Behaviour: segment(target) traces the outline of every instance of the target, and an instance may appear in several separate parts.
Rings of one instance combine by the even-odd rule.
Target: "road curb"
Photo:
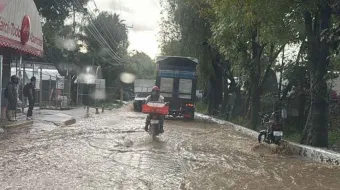
[[[33,124],[33,121],[31,120],[28,121],[24,120],[26,121],[22,121],[6,122],[6,123],[1,125],[2,128],[6,128],[9,129],[7,128],[21,127],[31,125]]]
[[[318,148],[286,141],[285,146],[285,147],[288,151],[292,153],[300,156],[317,162],[324,163],[332,165],[340,165],[340,153],[335,152],[330,150]],[[255,138],[256,140],[259,133],[256,131],[254,131],[245,127],[226,121],[214,118],[213,117],[198,113],[195,113],[196,117],[200,119],[205,119],[210,120],[215,123],[216,123],[228,126],[226,127],[231,127],[240,132],[244,134]]]

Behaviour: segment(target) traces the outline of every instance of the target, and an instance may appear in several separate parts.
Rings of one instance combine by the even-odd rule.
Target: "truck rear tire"
[[[190,120],[194,120],[195,114],[195,112],[192,112],[190,119]]]
[[[184,119],[192,121],[193,119],[194,121],[194,113],[196,112],[192,111],[194,112],[188,112],[187,114],[191,115],[189,116],[191,117],[187,117]]]

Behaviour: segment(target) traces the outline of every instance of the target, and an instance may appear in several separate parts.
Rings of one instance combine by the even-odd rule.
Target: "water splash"
[[[124,72],[120,74],[120,80],[124,83],[125,83],[129,84],[134,82],[136,78],[137,77],[133,74]]]
[[[92,98],[98,100],[105,100],[106,98],[106,94],[105,89],[96,89],[91,95]]]
[[[74,51],[76,50],[78,46],[76,42],[76,40],[62,37],[56,37],[55,42],[58,48],[70,51]]]
[[[88,73],[81,73],[78,75],[78,79],[77,81],[78,83],[87,84],[95,84],[95,82],[96,76],[94,74]]]

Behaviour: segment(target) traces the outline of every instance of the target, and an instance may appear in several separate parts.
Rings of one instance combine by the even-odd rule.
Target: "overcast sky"
[[[155,58],[155,56],[159,53],[158,40],[159,24],[161,15],[160,14],[161,9],[159,4],[159,0],[95,0],[99,10],[102,11],[108,11],[117,13],[121,15],[121,19],[125,20],[125,23],[129,26],[133,26],[133,28],[129,30],[129,39],[130,45],[129,50],[135,50],[142,51],[149,55],[151,58]]]

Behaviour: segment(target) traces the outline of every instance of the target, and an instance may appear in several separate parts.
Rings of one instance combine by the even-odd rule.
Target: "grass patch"
[[[104,109],[107,110],[111,110],[120,108],[124,105],[120,103],[114,103],[106,102],[108,103],[103,103]]]
[[[208,114],[208,104],[205,104],[201,101],[197,101],[196,104],[196,111],[203,114]]]
[[[240,125],[246,127],[250,129],[251,129],[251,126],[250,121],[241,116],[233,118],[229,121],[238,125]]]
[[[302,135],[300,133],[296,132],[294,133],[292,133],[284,134],[284,138],[285,140],[297,143],[300,143],[300,141],[302,137]]]
[[[329,137],[329,144],[330,146],[334,146],[339,147],[340,145],[340,129],[335,129],[329,132],[329,134],[328,139]]]

